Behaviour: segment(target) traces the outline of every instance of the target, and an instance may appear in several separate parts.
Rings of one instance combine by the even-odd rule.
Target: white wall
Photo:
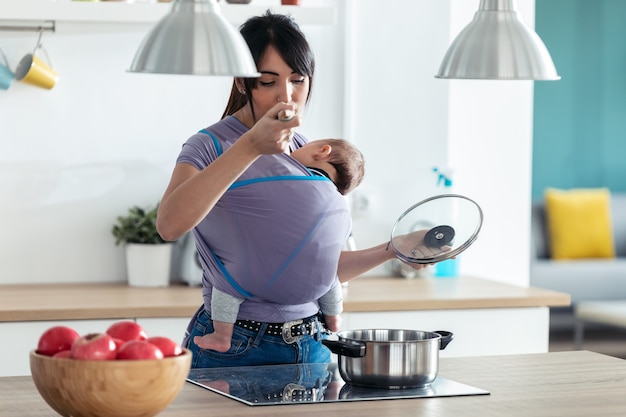
[[[463,0],[439,1],[419,0],[415,1],[389,0],[383,3],[373,0],[351,1],[356,31],[352,41],[355,49],[351,76],[347,77],[352,84],[352,135],[367,157],[367,170],[365,182],[355,193],[365,195],[370,202],[369,212],[355,219],[355,235],[359,245],[369,245],[388,239],[394,219],[408,207],[423,198],[443,192],[434,186],[436,179],[431,168],[446,166],[454,169],[455,191],[474,199],[483,208],[485,219],[479,238],[460,258],[460,272],[523,286],[528,284],[528,255],[532,126],[532,82],[444,80],[434,78],[447,47],[459,31],[472,19],[479,2]],[[530,26],[534,26],[534,0],[518,1],[520,12]]]
[[[449,152],[450,164],[457,169],[459,190],[474,198],[483,208],[485,220],[479,239],[462,257],[461,269],[466,273],[526,286],[529,281],[529,260],[533,111],[533,81],[523,81],[449,80]],[[460,0],[452,0],[451,28],[454,37],[470,20],[477,9],[477,3]],[[534,27],[535,0],[518,0],[518,10],[523,19],[529,26]]]
[[[456,170],[458,191],[476,199],[486,212],[483,235],[461,258],[461,271],[526,286],[529,200],[532,84],[437,80],[433,76],[453,35],[470,19],[479,1],[390,0],[383,2],[368,0],[305,0],[304,4],[337,4],[341,24],[334,26],[302,26],[317,53],[317,66],[314,96],[302,131],[310,137],[344,136],[356,142],[368,160],[366,179],[359,192],[371,202],[365,212],[355,216],[354,233],[359,247],[386,241],[396,217],[408,206],[436,192],[432,166],[452,165]],[[62,78],[51,92],[18,83],[0,95],[0,283],[111,281],[125,280],[123,250],[115,246],[110,230],[116,216],[124,213],[129,206],[155,204],[161,196],[181,144],[190,135],[220,118],[231,83],[231,78],[131,74],[124,72],[148,27],[140,25],[90,25],[57,23],[57,33],[44,35],[44,45]],[[0,44],[12,63],[31,50],[37,40],[34,33],[0,33]],[[534,1],[522,0],[520,8],[529,24],[534,13]]]
[[[0,90],[0,228],[0,283],[110,281],[125,281],[123,249],[115,246],[110,230],[115,218],[132,205],[155,205],[164,190],[181,145],[190,135],[218,120],[225,106],[232,81],[231,77],[209,77],[131,74],[126,72],[137,48],[149,26],[139,25],[84,24],[57,22],[56,34],[44,33],[43,43],[55,69],[61,75],[58,84],[50,91],[15,82],[8,91]],[[342,101],[337,99],[335,86],[341,86],[342,68],[335,65],[341,58],[342,43],[335,46],[332,40],[340,29],[332,26],[303,26],[316,52],[318,67],[313,103],[302,131],[311,137],[341,136]],[[0,32],[0,44],[13,66],[36,45],[37,33]],[[317,85],[329,87],[320,91]]]

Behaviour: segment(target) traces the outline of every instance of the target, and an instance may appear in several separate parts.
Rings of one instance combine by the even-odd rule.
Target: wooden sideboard
[[[348,284],[344,296],[344,329],[367,328],[403,328],[425,330],[448,330],[455,333],[455,340],[442,353],[442,357],[547,352],[548,342],[549,307],[569,305],[569,295],[536,288],[519,287],[472,277],[406,279],[390,277],[362,277]],[[38,337],[48,327],[58,324],[70,325],[80,333],[102,331],[113,322],[122,319],[137,320],[150,334],[167,336],[180,341],[189,319],[202,302],[201,289],[197,287],[173,286],[162,288],[138,288],[119,283],[97,284],[86,284],[8,285],[0,286],[0,333],[13,343],[0,345],[0,376],[29,374],[28,357],[27,352],[36,347]],[[491,333],[495,334],[486,344],[485,337]]]

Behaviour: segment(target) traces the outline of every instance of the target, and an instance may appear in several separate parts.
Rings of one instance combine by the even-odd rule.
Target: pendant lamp
[[[452,43],[445,55],[438,72],[435,78],[456,79],[524,80],[556,80],[560,79],[548,50],[537,34],[524,24],[516,8],[516,0],[481,0],[479,7],[472,20],[459,34]]]
[[[215,0],[175,0],[169,13],[162,18],[145,37],[134,58],[129,71],[143,73],[208,75],[227,75],[241,77],[258,77],[259,75],[247,44],[241,35],[222,15],[219,6]]]

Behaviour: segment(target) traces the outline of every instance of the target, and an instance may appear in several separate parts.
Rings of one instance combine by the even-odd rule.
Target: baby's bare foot
[[[220,352],[226,352],[230,349],[231,343],[230,338],[226,340],[215,337],[214,338],[214,334],[210,334],[203,336],[195,336],[193,342],[198,346],[203,349],[208,349]]]

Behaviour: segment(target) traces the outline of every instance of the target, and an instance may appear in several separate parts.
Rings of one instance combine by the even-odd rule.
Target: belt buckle
[[[283,323],[281,334],[283,339],[286,344],[292,344],[296,342],[302,335],[294,336],[292,334],[292,330],[293,326],[299,325],[303,323],[303,320],[299,320],[291,321]]]
[[[283,392],[283,396],[282,394],[283,401],[293,401],[294,397],[294,393],[298,392],[298,393],[302,392],[302,395],[306,394],[306,387],[293,383],[289,383],[284,387]]]

